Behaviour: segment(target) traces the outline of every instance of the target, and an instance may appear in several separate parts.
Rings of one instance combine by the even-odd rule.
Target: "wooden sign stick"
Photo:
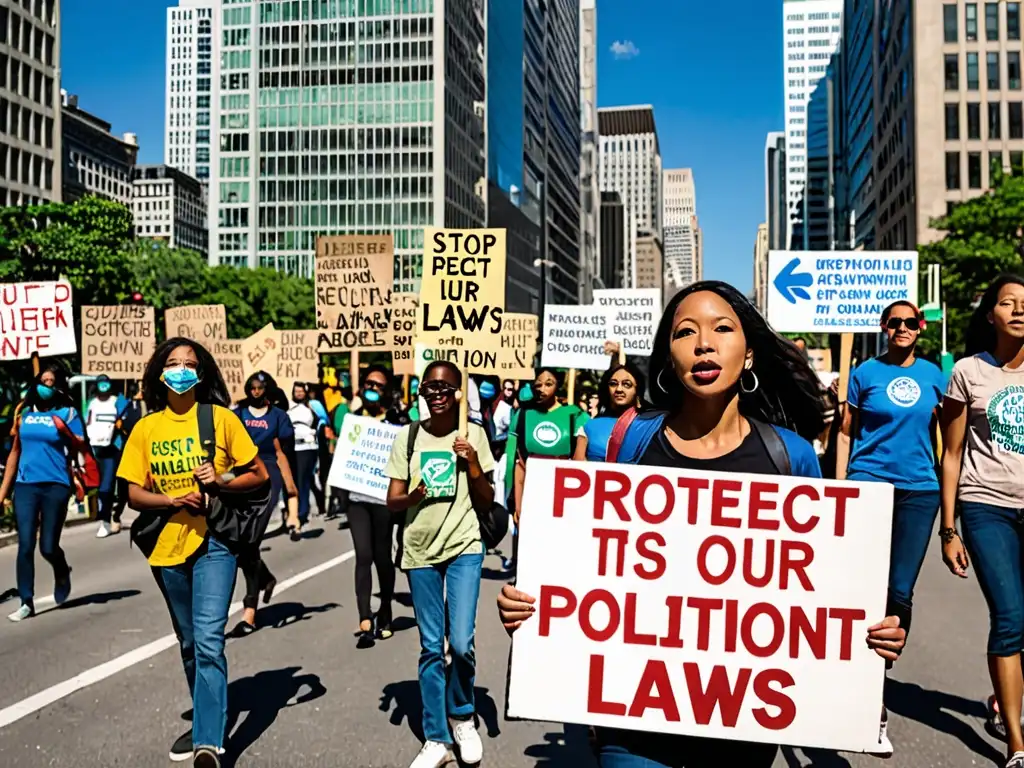
[[[833,429],[838,429],[842,419],[841,411],[849,407],[847,402],[848,390],[851,368],[854,338],[854,334],[844,333],[841,337],[841,351],[838,401],[840,406],[836,413]],[[846,467],[849,461],[850,445],[850,440],[840,432],[837,436],[836,451],[836,459],[837,475],[840,471],[839,467]]]
[[[568,370],[567,395],[567,404],[572,406],[575,402],[576,376],[577,372],[574,368]]]

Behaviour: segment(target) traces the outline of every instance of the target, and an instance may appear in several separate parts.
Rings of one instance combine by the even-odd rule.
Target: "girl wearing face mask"
[[[121,510],[115,506],[116,488],[116,471],[124,441],[116,429],[116,423],[128,406],[128,401],[121,395],[113,395],[110,378],[102,374],[96,381],[96,395],[87,408],[86,431],[101,473],[101,481],[98,493],[98,516],[100,524],[96,534],[97,538],[105,538],[121,531],[120,514]]]
[[[295,383],[293,387],[292,400],[287,413],[294,430],[294,464],[292,470],[298,495],[297,502],[297,520],[289,516],[289,523],[292,541],[300,541],[302,529],[308,522],[310,511],[310,498],[313,488],[318,459],[319,433],[324,426],[323,422],[309,404],[306,384]]]
[[[15,433],[0,489],[0,505],[9,506],[13,490],[13,505],[18,537],[16,572],[20,607],[7,617],[12,621],[19,622],[34,615],[35,548],[38,535],[40,554],[51,565],[54,575],[54,600],[57,605],[65,604],[71,592],[71,570],[60,544],[61,536],[73,487],[71,472],[71,457],[86,449],[82,421],[72,404],[64,368],[56,363],[48,363],[28,390],[15,422]]]
[[[282,489],[292,496],[297,494],[284,447],[293,437],[293,428],[286,412],[271,403],[279,389],[270,374],[260,371],[251,375],[245,384],[246,399],[235,411],[257,448],[259,457],[267,469],[272,487],[270,504],[266,508],[260,527],[265,530],[273,513],[277,508]],[[260,542],[241,547],[237,554],[238,564],[245,578],[246,592],[243,602],[243,616],[230,635],[243,638],[256,630],[256,611],[261,591],[265,605],[271,601],[277,581],[262,558]]]
[[[747,298],[725,283],[710,281],[696,283],[681,291],[667,306],[655,335],[651,359],[653,411],[643,411],[632,421],[620,444],[609,445],[608,460],[624,463],[708,471],[820,477],[818,462],[810,441],[821,429],[822,413],[818,381],[797,350],[774,333]],[[775,762],[777,746],[605,728],[595,728],[600,768],[711,768],[721,766],[768,768]],[[534,598],[506,584],[497,602],[502,622],[510,634],[533,615]],[[894,661],[903,645],[904,634],[894,616],[869,629],[866,641],[882,657]]]
[[[608,441],[616,421],[625,413],[629,411],[639,412],[642,393],[646,387],[646,379],[640,369],[632,361],[624,364],[613,364],[603,376],[599,386],[599,415],[585,423],[584,434],[578,438],[574,455],[574,460],[604,461]]]
[[[986,290],[970,322],[966,340],[967,356],[955,365],[944,400],[941,417],[943,434],[942,487],[940,535],[944,560],[953,574],[965,579],[972,562],[989,610],[988,667],[1007,743],[1007,768],[1024,768],[1024,737],[1021,725],[1022,686],[1021,650],[1024,646],[1024,534],[1020,531],[1024,506],[1024,434],[1020,431],[1024,409],[1024,279],[1008,274],[995,280]],[[963,539],[955,527],[958,506]]]
[[[170,755],[172,761],[192,760],[195,768],[219,768],[227,720],[227,663],[225,655],[225,629],[237,571],[236,557],[226,543],[209,533],[205,516],[210,496],[222,493],[252,493],[268,483],[269,474],[242,422],[228,407],[229,394],[215,360],[203,346],[186,338],[173,338],[158,346],[147,365],[143,380],[144,396],[150,412],[134,428],[125,446],[117,475],[129,483],[129,505],[148,520],[156,515],[162,526],[148,559],[168,607],[179,642],[184,669],[193,701],[193,727],[174,742]],[[214,463],[210,463],[200,437],[197,409],[199,403],[212,404],[216,447]]]

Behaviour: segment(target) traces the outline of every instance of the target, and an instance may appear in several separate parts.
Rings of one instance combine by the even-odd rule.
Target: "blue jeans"
[[[466,554],[442,564],[429,567],[411,569],[407,572],[415,614],[420,633],[421,647],[418,674],[423,706],[423,727],[425,740],[452,744],[448,723],[449,716],[455,719],[468,719],[475,714],[474,690],[475,676],[475,624],[483,558],[482,554]],[[444,652],[446,605],[449,628],[448,639],[452,661],[450,669],[446,670]]]
[[[225,631],[236,574],[236,559],[227,547],[212,537],[208,537],[206,543],[183,565],[152,568],[167,603],[175,632],[178,638],[184,669],[193,701],[193,742],[195,746],[223,747],[227,717],[227,662],[225,654]]]
[[[990,612],[990,630],[988,642],[989,656],[1007,657],[1019,654],[1024,646],[1024,583],[1022,579],[1022,561],[1024,550],[1017,509],[972,502],[961,502],[961,522],[965,544]]]
[[[889,576],[889,603],[886,615],[899,615],[901,626],[909,633],[911,624],[913,591],[924,561],[940,505],[940,491],[912,491],[895,489]]]
[[[18,552],[16,562],[16,574],[19,596],[22,603],[33,606],[35,570],[34,565],[34,551],[38,533],[40,554],[53,567],[55,583],[64,583],[70,576],[70,569],[64,552],[60,546],[60,538],[67,514],[67,508],[71,493],[70,486],[58,483],[15,483],[13,501],[18,537]]]
[[[94,452],[100,472],[101,481],[98,491],[98,499],[99,505],[97,518],[101,521],[111,522],[116,494],[116,473],[120,458],[120,451],[114,446],[95,448]]]
[[[308,522],[310,511],[310,495],[313,489],[318,456],[317,451],[313,450],[296,451],[296,476],[294,480],[297,487],[298,497],[298,515],[300,523],[304,525]]]

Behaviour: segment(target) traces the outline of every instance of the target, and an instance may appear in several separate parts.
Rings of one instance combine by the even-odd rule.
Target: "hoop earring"
[[[745,394],[752,394],[758,390],[759,386],[759,380],[755,372],[751,369],[747,369],[741,374],[740,381],[740,389]],[[753,378],[753,385],[749,388],[744,385],[743,374],[749,373]]]
[[[663,385],[661,378],[666,369],[661,369],[657,375],[655,383],[660,391],[667,395],[670,394],[668,389]]]

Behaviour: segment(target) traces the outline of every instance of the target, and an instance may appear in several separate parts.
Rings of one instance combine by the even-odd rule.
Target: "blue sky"
[[[732,0],[725,15],[720,3],[697,0],[648,0],[639,14],[635,0],[598,0],[599,61],[598,82],[600,106],[653,103],[665,167],[693,167],[697,186],[697,208],[704,235],[705,277],[729,281],[745,292],[751,290],[753,245],[757,226],[764,218],[763,146],[767,132],[784,128],[781,62],[781,3],[768,0]],[[139,135],[141,162],[162,161],[166,8],[177,3],[159,0],[63,0],[63,88],[80,96],[80,106],[112,122],[115,132],[133,131]]]

